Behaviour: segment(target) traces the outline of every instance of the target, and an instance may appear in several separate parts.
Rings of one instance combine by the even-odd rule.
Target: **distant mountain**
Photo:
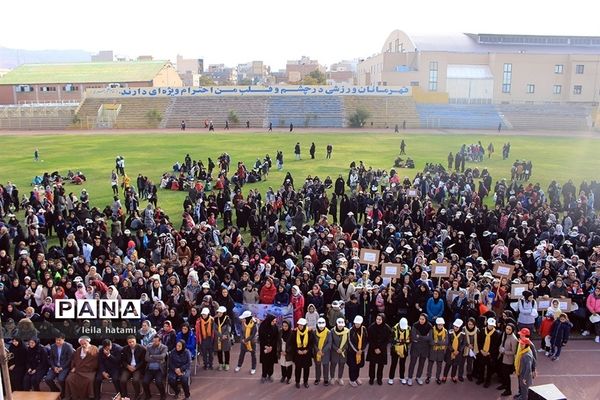
[[[74,62],[87,62],[91,61],[91,53],[80,50],[33,50],[13,49],[2,47],[0,47],[0,68],[12,69],[22,64],[31,63],[51,63]]]

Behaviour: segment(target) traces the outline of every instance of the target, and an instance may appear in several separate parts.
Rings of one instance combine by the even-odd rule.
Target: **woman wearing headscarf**
[[[35,391],[40,391],[40,386],[41,381],[48,371],[49,367],[48,355],[44,347],[39,343],[39,339],[36,337],[24,342],[28,344],[26,351],[26,370],[23,378],[23,390],[28,391],[32,389]]]
[[[296,324],[299,319],[303,318],[304,312],[304,297],[298,286],[294,285],[292,288],[292,292],[291,303],[293,307],[293,317]]]
[[[409,366],[407,384],[412,387],[415,368],[418,360],[417,375],[416,381],[419,385],[423,385],[422,375],[425,362],[428,358],[430,349],[430,344],[432,341],[432,327],[428,320],[427,314],[421,313],[417,322],[413,326],[411,332],[411,341],[410,352],[411,360]]]
[[[169,384],[173,390],[175,398],[178,398],[180,390],[178,385],[181,384],[185,396],[185,400],[189,400],[190,396],[190,390],[189,386],[191,367],[191,354],[184,340],[179,340],[176,344],[174,350],[169,353],[167,378]]]
[[[333,384],[335,381],[335,376],[336,367],[338,367],[337,381],[340,386],[344,385],[343,377],[344,367],[346,363],[346,357],[348,345],[349,331],[346,327],[344,318],[338,318],[336,321],[336,326],[330,331],[331,341],[330,370],[330,376]]]
[[[479,365],[480,375],[476,383],[479,384],[484,383],[484,387],[489,387],[491,383],[491,377],[493,373],[494,363],[498,359],[501,339],[501,333],[496,330],[496,320],[493,318],[488,318],[486,326],[480,334],[478,340],[479,352],[477,355],[477,360]]]
[[[518,348],[518,339],[514,333],[515,329],[515,325],[509,322],[506,326],[502,335],[500,350],[500,355],[499,378],[501,385],[496,388],[499,390],[504,390],[500,396],[512,396],[511,387],[511,383],[510,376],[514,370],[515,355]]]
[[[443,363],[448,345],[448,332],[445,327],[445,322],[443,318],[439,317],[435,321],[435,326],[432,330],[432,340],[430,348],[426,382],[428,384],[430,383],[434,362],[436,365],[436,383],[441,384],[442,363]]]
[[[272,374],[273,376],[274,365],[277,360],[277,350],[279,339],[279,331],[276,324],[276,318],[273,314],[268,314],[265,319],[260,323],[258,334],[259,338],[260,354],[259,360],[262,365],[262,374],[261,383],[269,382],[273,381]]]
[[[463,356],[466,343],[465,334],[463,330],[463,321],[460,319],[456,319],[453,324],[452,329],[448,335],[448,344],[445,356],[445,360],[444,375],[441,382],[446,382],[448,377],[448,373],[451,372],[451,378],[454,383],[458,383],[457,373],[462,374],[461,366],[464,365]]]
[[[8,361],[8,365],[10,377],[11,387],[13,391],[19,391],[23,390],[23,378],[27,369],[27,350],[23,342],[17,338],[12,338],[11,344],[8,348],[8,352],[10,353],[10,357]]]
[[[291,379],[293,366],[292,362],[291,355],[287,350],[287,345],[292,331],[290,325],[289,321],[285,320],[284,319],[280,333],[278,350],[278,354],[279,364],[281,368],[281,375],[280,383],[286,382],[286,384],[289,384]]]
[[[194,333],[191,329],[189,323],[186,322],[182,324],[181,329],[176,336],[176,342],[182,341],[185,343],[185,347],[189,350],[193,360],[195,358],[196,346],[196,337]]]
[[[305,388],[309,388],[308,380],[310,373],[310,368],[312,364],[312,354],[314,346],[314,340],[307,327],[307,322],[304,318],[300,318],[297,323],[297,327],[290,336],[287,346],[288,348],[295,366],[295,374],[296,388],[300,388],[300,379],[303,378],[304,386]]]
[[[360,370],[365,364],[365,352],[368,342],[368,334],[367,330],[363,325],[363,316],[357,315],[353,321],[353,325],[349,332],[347,362],[349,369],[349,378],[351,386],[356,387],[362,384],[359,378]]]
[[[229,369],[231,342],[231,322],[230,318],[227,314],[227,310],[225,306],[220,306],[217,310],[216,315],[213,322],[214,326],[213,330],[214,332],[214,350],[217,354],[219,365],[218,370],[228,371]]]
[[[368,329],[368,334],[369,346],[367,356],[367,361],[369,361],[369,384],[372,385],[377,378],[377,385],[383,385],[383,369],[387,362],[387,346],[391,339],[392,334],[391,329],[385,322],[385,316],[383,313],[379,313],[375,318],[375,322],[370,325]]]
[[[321,375],[323,375],[324,387],[329,385],[329,368],[331,349],[331,338],[329,334],[329,330],[326,325],[326,320],[322,317],[318,319],[316,328],[313,332],[315,337],[314,342],[315,346],[313,352],[315,364],[315,380],[314,384],[317,385],[320,383]]]
[[[156,330],[152,326],[150,320],[144,320],[141,325],[140,329],[137,332],[138,339],[140,344],[145,347],[151,344],[152,339],[156,334]]]
[[[256,342],[257,331],[256,322],[250,311],[246,310],[240,315],[241,327],[240,355],[239,354],[238,363],[235,369],[235,372],[240,372],[245,356],[248,351],[251,355],[251,367],[250,374],[254,375],[256,371]]]
[[[82,336],[79,340],[80,347],[78,347],[73,355],[71,365],[71,370],[65,382],[65,399],[84,399],[94,396],[94,391],[93,387],[98,365],[98,348],[90,343],[90,338],[86,336]]]
[[[473,318],[469,318],[464,329],[466,342],[463,355],[466,362],[467,379],[471,381],[473,380],[474,362],[479,351],[478,342],[479,329],[476,324],[476,320]],[[462,382],[463,380],[464,362],[463,365],[459,365],[458,379]]]
[[[399,366],[399,373],[402,385],[406,384],[405,371],[406,360],[408,356],[408,352],[410,341],[410,329],[408,325],[408,320],[405,318],[401,318],[398,324],[395,325],[392,332],[392,339],[390,348],[391,362],[390,370],[389,371],[388,384],[392,385],[394,381],[395,370],[397,365]]]

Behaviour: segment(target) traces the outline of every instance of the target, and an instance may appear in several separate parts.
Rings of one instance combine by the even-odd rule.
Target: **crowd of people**
[[[361,386],[360,371],[368,362],[369,384],[383,385],[384,365],[389,365],[387,383],[404,385],[471,381],[489,387],[496,376],[503,395],[512,395],[510,375],[517,374],[520,398],[525,398],[536,370],[538,349],[556,361],[571,332],[591,335],[600,343],[600,226],[595,198],[600,192],[599,182],[581,183],[578,196],[573,182],[549,187],[547,196],[539,185],[495,182],[485,168],[446,169],[440,164],[428,164],[412,178],[352,161],[346,175],[323,180],[310,176],[299,183],[288,171],[281,186],[262,194],[245,186],[229,172],[230,156],[222,154],[217,165],[209,160],[207,170],[188,155],[176,172],[194,183],[187,186],[181,221],[169,218],[156,202],[124,209],[117,194],[114,203],[104,208],[93,207],[88,196],[69,196],[59,182],[34,190],[25,204],[15,204],[12,183],[0,187],[2,203],[0,226],[0,305],[5,339],[10,342],[12,389],[39,390],[42,380],[68,398],[99,397],[99,383],[110,378],[116,391],[127,397],[127,382],[132,377],[135,397],[150,397],[149,384],[154,382],[162,399],[165,395],[165,379],[179,395],[179,384],[188,398],[191,361],[195,356],[205,369],[215,369],[214,353],[218,360],[217,370],[229,371],[231,346],[239,346],[239,357],[233,371],[240,372],[249,353],[251,375],[262,365],[262,383],[274,380],[274,363],[281,366],[280,382],[291,383],[308,388],[313,365],[315,385],[343,384],[347,365],[349,386]],[[137,326],[137,336],[103,340],[81,334],[91,326],[111,326],[111,320],[54,320],[54,299],[141,299],[143,316]],[[267,304],[293,309],[289,321],[269,314],[263,321],[249,311],[235,312],[236,305]],[[361,262],[360,249],[380,250],[380,259],[372,263]],[[431,278],[431,271],[437,263],[449,263],[449,276]],[[382,264],[399,264],[400,276],[384,278]],[[492,272],[497,262],[514,266],[510,277]],[[141,190],[131,185],[118,192],[126,199]],[[54,233],[65,242],[48,248],[48,237]],[[513,285],[528,285],[520,295],[513,293]],[[493,195],[496,204],[489,208],[484,199]],[[531,342],[535,332],[542,339],[538,347]],[[60,207],[70,197],[74,208]],[[125,328],[133,323],[126,320],[117,322]],[[570,298],[571,308],[560,305]],[[25,218],[16,218],[21,209]]]

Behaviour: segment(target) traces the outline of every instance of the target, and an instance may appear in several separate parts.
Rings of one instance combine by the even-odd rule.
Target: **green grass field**
[[[138,173],[147,174],[157,185],[162,172],[171,171],[171,166],[178,160],[182,161],[187,152],[193,159],[206,161],[209,156],[215,160],[224,150],[232,156],[232,166],[242,159],[250,168],[258,156],[263,157],[267,152],[274,159],[277,150],[284,150],[284,172],[279,172],[273,168],[266,182],[245,186],[245,190],[256,188],[263,192],[271,185],[276,189],[281,185],[285,172],[290,171],[298,183],[308,175],[317,175],[323,179],[329,174],[334,181],[339,173],[346,176],[349,162],[362,160],[368,167],[389,169],[399,152],[400,139],[405,138],[407,145],[407,155],[415,160],[416,170],[401,170],[399,174],[411,177],[428,162],[441,162],[445,167],[448,151],[456,152],[462,144],[476,143],[480,139],[486,148],[491,140],[497,150],[491,160],[487,159],[478,166],[488,168],[495,181],[500,178],[510,178],[510,168],[515,159],[530,159],[533,163],[532,183],[539,182],[545,191],[552,178],[563,183],[572,178],[577,187],[581,181],[599,179],[600,140],[587,138],[521,136],[510,136],[431,134],[358,133],[271,133],[255,132],[210,134],[188,131],[184,134],[166,133],[76,135],[72,134],[39,136],[0,136],[0,178],[2,182],[12,181],[18,185],[22,194],[29,192],[30,182],[34,176],[57,170],[65,176],[68,169],[81,170],[89,179],[83,186],[67,185],[67,191],[78,193],[84,186],[90,193],[92,205],[102,208],[111,202],[112,196],[109,179],[116,155],[124,155],[126,162],[126,171],[134,183]],[[159,204],[178,224],[184,192],[159,191]],[[512,148],[509,160],[501,160],[502,143],[510,140]],[[294,161],[293,148],[297,141],[302,145],[302,161]],[[325,147],[329,142],[333,145],[333,159],[325,160]],[[317,147],[316,159],[310,161],[308,151],[313,140]],[[37,146],[44,162],[34,163],[33,153]]]

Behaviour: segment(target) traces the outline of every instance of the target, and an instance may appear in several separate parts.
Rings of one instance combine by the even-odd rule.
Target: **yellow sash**
[[[495,331],[495,328],[492,329],[492,330],[488,332],[487,328],[484,333],[485,333],[485,338],[483,347],[482,351],[489,353],[490,348],[491,344],[491,338]]]
[[[299,349],[301,348],[306,349],[308,346],[308,329],[305,328],[304,332],[301,332],[298,328],[296,333],[297,347]]]
[[[250,338],[252,330],[252,329],[254,326],[254,320],[252,319],[245,327],[245,339],[246,339]],[[252,345],[251,341],[249,341],[245,343],[245,346],[248,351],[252,351]]]
[[[358,341],[357,345],[356,362],[358,364],[360,364],[362,360],[362,351],[361,353],[362,346],[362,342],[364,334],[363,328],[361,325],[360,332],[362,333],[358,334],[357,335]]]
[[[325,344],[325,342],[329,333],[329,329],[325,328],[320,332],[319,333],[318,328],[315,332],[315,333],[318,338],[318,350],[322,350]],[[316,357],[316,361],[319,362],[321,361],[321,356],[317,351]]]
[[[228,316],[224,316],[221,321],[220,323],[218,318],[217,321],[217,330],[219,334],[219,338],[217,341],[217,350],[220,351],[221,349],[221,343],[222,339],[221,336],[222,332],[222,328],[224,324],[228,318]]]
[[[525,347],[520,344],[519,344],[517,353],[515,357],[515,369],[517,376],[518,376],[520,372],[521,360],[523,356],[524,355],[528,352],[530,351],[530,347],[528,346]]]
[[[436,351],[446,350],[446,345],[444,344],[436,344],[441,341],[445,343],[446,339],[447,331],[444,327],[440,332],[437,328],[437,327],[433,329],[433,335],[434,343],[433,350]]]
[[[344,327],[342,331],[341,332],[336,329],[338,328],[333,329],[333,331],[336,335],[341,336],[341,340],[340,344],[339,349],[344,349],[348,339],[349,329],[345,327]],[[344,351],[341,355],[345,357],[345,352]]]
[[[478,332],[476,327],[472,332],[471,332],[466,329],[465,330],[466,337],[468,346],[469,345],[473,345],[473,351],[476,355],[479,351],[478,346],[477,336]],[[470,347],[466,346],[464,356],[468,356],[469,354],[469,348]]]
[[[407,353],[407,344],[409,340],[410,328],[408,328],[405,330],[401,330],[397,324],[394,328],[395,340],[398,343],[394,345],[394,349],[396,353],[401,358],[405,358]]]
[[[463,332],[459,332],[457,335],[455,331],[454,333],[454,337],[452,343],[452,347],[453,353],[458,351],[459,347],[459,339]],[[453,355],[452,353],[451,358],[454,359],[455,357],[454,353]]]

